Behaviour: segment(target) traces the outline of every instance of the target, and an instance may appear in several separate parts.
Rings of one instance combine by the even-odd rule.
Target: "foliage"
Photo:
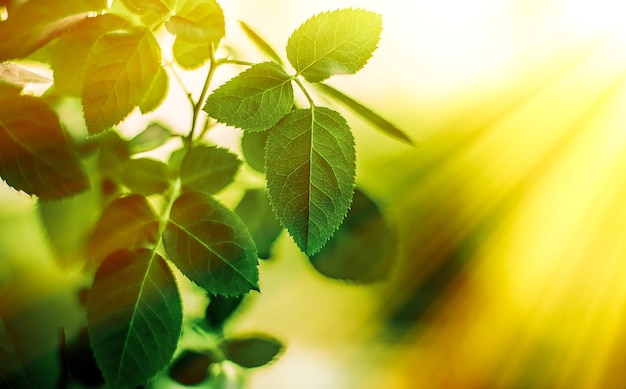
[[[381,16],[361,9],[346,9],[318,14],[301,25],[287,40],[286,57],[296,73],[291,75],[276,51],[246,23],[239,23],[246,35],[267,58],[267,62],[251,63],[235,58],[221,43],[226,34],[222,8],[213,0],[114,0],[109,8],[103,0],[60,1],[30,0],[22,5],[6,4],[7,19],[0,23],[0,61],[24,59],[50,65],[55,82],[42,96],[28,95],[18,77],[0,80],[0,177],[14,189],[36,197],[53,246],[67,225],[56,220],[63,211],[88,204],[95,218],[77,224],[91,231],[72,247],[85,273],[93,279],[85,306],[91,353],[103,377],[94,380],[72,376],[86,385],[103,379],[110,388],[131,388],[144,384],[170,364],[169,377],[189,386],[210,379],[227,360],[245,369],[260,367],[274,360],[284,346],[268,335],[233,337],[224,333],[224,325],[247,293],[259,289],[258,258],[270,259],[272,246],[284,227],[317,270],[328,277],[359,282],[382,280],[390,271],[389,248],[394,246],[394,236],[385,225],[381,209],[358,188],[352,209],[356,178],[354,137],[347,121],[336,110],[316,105],[307,85],[316,83],[318,91],[346,105],[382,131],[410,143],[409,137],[376,113],[331,86],[319,83],[336,74],[354,74],[366,64],[377,46],[382,28]],[[206,79],[198,100],[187,92],[192,111],[191,128],[184,132],[155,122],[131,139],[125,139],[117,126],[133,112],[150,113],[160,106],[174,82],[180,82],[177,72],[192,69],[205,73]],[[177,271],[211,296],[205,315],[192,327],[218,339],[213,347],[177,350],[184,322]],[[248,188],[237,206],[231,209],[216,197],[235,182],[242,166],[241,153],[251,168],[265,175],[266,187]],[[241,150],[230,150],[208,142],[207,133],[217,122],[243,130]],[[210,85],[216,70],[227,65],[248,68],[217,88]],[[58,109],[66,102],[77,102],[84,121],[77,129]],[[177,144],[167,159],[157,159],[141,154]],[[295,99],[294,88],[301,89],[309,105],[305,108]],[[55,247],[61,256],[69,245],[61,243]],[[172,46],[167,45],[166,33],[174,36]],[[1,66],[17,66],[10,61]]]

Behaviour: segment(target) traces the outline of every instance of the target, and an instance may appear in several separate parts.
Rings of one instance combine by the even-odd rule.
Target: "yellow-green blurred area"
[[[344,7],[362,7],[383,14],[384,30],[378,49],[366,67],[354,76],[333,77],[330,82],[405,130],[416,143],[414,148],[381,134],[360,119],[342,110],[355,132],[357,153],[357,181],[380,205],[401,241],[391,279],[367,287],[328,280],[316,273],[285,232],[274,247],[274,260],[260,263],[261,293],[252,296],[226,329],[231,333],[268,332],[288,345],[278,362],[252,372],[247,383],[252,388],[344,389],[349,388],[625,388],[626,262],[626,63],[626,3],[616,0],[462,0],[274,1],[240,0],[222,4],[227,20],[243,19],[280,50],[296,26],[317,12]],[[70,333],[79,327],[79,306],[74,293],[82,278],[57,266],[48,249],[32,201],[3,188],[0,198],[0,305],[18,320],[23,349],[43,342],[55,348],[58,326],[65,325]],[[174,126],[180,111],[163,109],[156,114]],[[230,22],[234,45],[237,41],[236,23]],[[185,97],[174,90],[168,102]],[[223,143],[233,145],[225,128]]]

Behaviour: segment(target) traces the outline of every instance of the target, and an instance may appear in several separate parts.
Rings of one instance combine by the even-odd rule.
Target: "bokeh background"
[[[355,132],[358,154],[357,181],[381,206],[390,224],[399,236],[399,249],[390,248],[390,259],[396,261],[391,279],[369,286],[347,285],[318,275],[285,233],[276,244],[273,260],[261,263],[261,293],[250,298],[228,328],[231,333],[265,332],[287,343],[286,352],[272,366],[254,371],[249,378],[250,388],[301,389],[391,388],[626,388],[626,338],[622,329],[626,323],[626,105],[626,4],[610,0],[301,0],[235,0],[222,2],[227,21],[240,19],[250,24],[278,49],[283,48],[290,33],[312,14],[343,7],[361,7],[383,14],[384,30],[378,50],[365,68],[356,75],[335,77],[328,82],[359,99],[407,132],[417,145],[412,147],[382,135],[360,119],[343,110]],[[0,191],[0,291],[4,310],[23,316],[24,332],[32,343],[56,342],[56,329],[44,330],[35,318],[56,319],[73,315],[76,308],[72,287],[80,282],[80,276],[59,268],[48,251],[31,200],[2,187]],[[175,102],[184,99],[173,90],[167,106],[154,115],[175,127],[188,128]],[[225,128],[211,132],[218,142],[237,147],[237,134]],[[246,55],[242,32],[231,21],[227,35]],[[184,75],[187,84],[201,87],[194,75]],[[126,125],[132,133],[134,119]]]

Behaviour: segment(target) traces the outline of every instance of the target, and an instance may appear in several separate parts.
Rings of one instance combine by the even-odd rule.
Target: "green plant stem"
[[[312,98],[308,92],[305,87],[297,76],[298,75],[294,75],[292,78],[300,88],[304,94],[310,105],[311,110],[314,110],[315,106],[315,104]]]
[[[224,59],[219,61],[220,64],[230,64],[246,66],[252,66],[256,64],[254,63],[245,61],[230,59]]]
[[[214,49],[215,48],[211,47],[210,54],[209,69],[201,92],[199,97],[197,101],[193,103],[193,107],[192,122],[190,131],[187,136],[186,141],[188,149],[191,149],[193,141],[194,133],[197,126],[198,117],[203,103],[206,98],[210,83],[213,77],[215,71],[221,62],[215,60],[214,53]]]
[[[167,62],[166,65],[169,69],[172,74],[184,93],[192,106],[195,105],[195,101],[193,99],[192,95],[187,89],[184,83],[180,77],[180,76],[171,62]]]

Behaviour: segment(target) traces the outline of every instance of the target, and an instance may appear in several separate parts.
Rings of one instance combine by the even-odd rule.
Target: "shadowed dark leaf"
[[[241,304],[244,298],[244,295],[229,297],[218,295],[210,295],[210,301],[206,309],[205,318],[210,328],[218,330],[222,328],[227,320],[229,319]]]
[[[236,208],[235,211],[247,226],[256,244],[259,258],[264,259],[268,259],[271,255],[271,248],[282,230],[282,226],[278,222],[270,204],[267,192],[263,189],[251,189],[246,192],[243,198]]]
[[[263,366],[273,361],[282,350],[283,346],[280,342],[266,335],[260,335],[256,336],[243,338],[233,338],[225,340],[219,345],[227,359],[245,368],[254,368]]]
[[[189,386],[198,385],[210,378],[210,368],[212,364],[216,362],[214,357],[210,355],[204,354],[189,350],[185,350],[173,362],[169,370],[169,375],[171,379],[182,385]]]
[[[265,171],[265,148],[267,139],[269,135],[269,131],[262,131],[258,132],[244,132],[241,141],[241,145],[243,156],[250,167],[262,173]]]

